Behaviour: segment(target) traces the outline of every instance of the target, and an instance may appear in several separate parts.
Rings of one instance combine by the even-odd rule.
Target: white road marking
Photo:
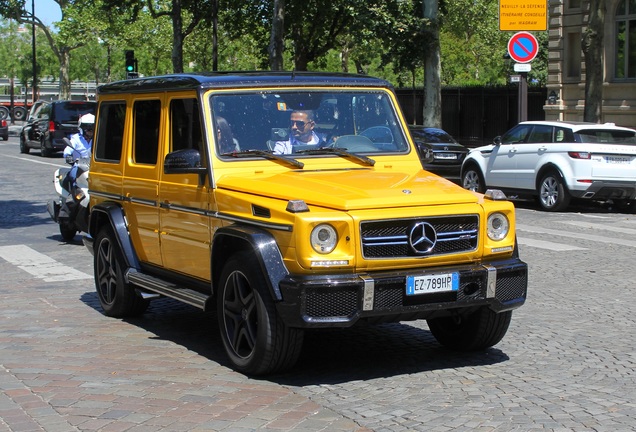
[[[35,159],[24,157],[9,155],[2,155],[9,158],[12,158],[29,162],[47,165],[54,166],[60,168],[66,166],[64,165],[60,165],[59,163],[55,163],[37,160]]]
[[[13,245],[11,246],[0,246],[0,257],[12,264],[34,276],[47,282],[55,282],[86,279],[92,279],[93,276],[64,265],[55,260],[24,245]]]
[[[603,224],[599,224],[586,222],[570,221],[561,222],[567,224],[584,228],[602,230],[621,233],[622,234],[627,234],[636,235],[636,229],[617,227],[609,225]]]
[[[531,238],[518,237],[517,240],[520,245],[533,247],[555,251],[561,251],[584,250],[588,249],[564,244],[541,240],[529,239]]]
[[[627,246],[636,248],[636,241],[627,240],[627,239],[580,233],[569,232],[562,230],[557,230],[530,226],[523,224],[525,225],[517,225],[517,232],[527,232],[541,234],[546,234],[559,237],[573,238],[579,240],[586,240],[595,242],[613,244]]]

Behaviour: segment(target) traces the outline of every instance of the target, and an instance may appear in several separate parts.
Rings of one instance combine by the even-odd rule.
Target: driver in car
[[[274,146],[273,154],[290,154],[294,152],[294,147],[300,145],[304,146],[309,145],[315,145],[316,148],[326,144],[324,137],[314,131],[315,123],[314,111],[309,110],[295,110],[291,113],[290,120],[290,132],[289,139],[285,141],[277,141]]]

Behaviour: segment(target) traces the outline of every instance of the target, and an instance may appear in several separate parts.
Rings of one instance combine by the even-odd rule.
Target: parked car
[[[618,205],[630,205],[636,198],[636,130],[617,126],[612,123],[601,124],[576,122],[530,121],[520,123],[500,137],[495,138],[493,144],[472,149],[464,161],[462,168],[462,184],[464,188],[483,193],[487,188],[497,188],[509,193],[535,196],[545,211],[560,211],[567,208],[572,198],[596,200],[611,200]]]
[[[105,315],[123,317],[143,314],[151,299],[167,296],[205,310],[216,310],[221,341],[231,365],[241,372],[258,375],[282,371],[298,360],[305,330],[426,318],[431,334],[442,344],[461,351],[481,350],[499,343],[509,327],[512,311],[526,302],[527,266],[520,258],[514,230],[515,208],[499,190],[481,197],[422,169],[389,82],[363,75],[264,72],[240,74],[181,74],[125,80],[101,86],[90,172],[90,228],[84,242],[94,255],[95,287]],[[322,146],[320,135],[335,135],[332,145]]]
[[[5,119],[1,119],[3,120],[0,120],[0,137],[5,141],[9,140],[8,139],[9,134],[8,131],[8,124],[6,120]]]
[[[33,105],[28,118],[20,133],[20,153],[27,153],[32,149],[39,149],[43,157],[50,157],[53,153],[63,150],[65,146],[63,139],[78,131],[78,121],[81,116],[88,113],[94,114],[96,109],[96,102],[86,101],[78,101],[61,100],[52,102],[40,101]]]
[[[460,177],[462,163],[465,157],[468,153],[468,149],[458,142],[449,134],[441,129],[423,126],[409,125],[408,128],[416,145],[423,166],[426,170],[455,181],[459,181]],[[432,161],[430,157],[432,151]]]

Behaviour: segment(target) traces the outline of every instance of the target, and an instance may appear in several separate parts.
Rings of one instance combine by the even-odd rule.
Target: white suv
[[[537,196],[543,209],[550,211],[562,211],[569,205],[571,197],[598,200],[611,200],[617,205],[630,205],[636,198],[636,131],[609,123],[604,124],[551,121],[528,121],[519,124],[501,136],[495,138],[493,144],[472,149],[463,163],[461,176],[463,188],[483,193],[487,188],[497,188],[512,194]]]

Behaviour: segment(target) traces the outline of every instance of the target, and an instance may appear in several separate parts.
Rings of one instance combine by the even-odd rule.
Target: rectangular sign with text
[[[502,31],[543,31],[547,30],[548,15],[547,0],[499,0],[499,29]]]

